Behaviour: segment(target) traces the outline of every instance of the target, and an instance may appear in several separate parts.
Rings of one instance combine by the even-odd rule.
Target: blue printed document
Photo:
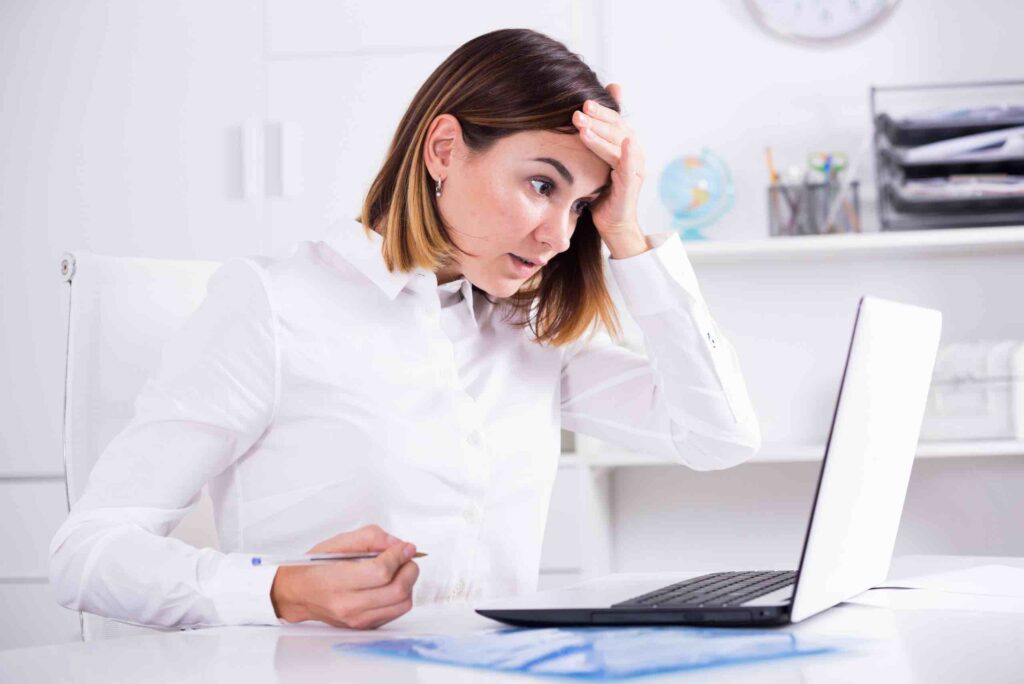
[[[821,639],[812,641],[787,632],[772,630],[667,627],[504,628],[469,634],[398,638],[334,645],[334,649],[499,671],[568,678],[608,680],[790,657],[836,652],[836,647]]]

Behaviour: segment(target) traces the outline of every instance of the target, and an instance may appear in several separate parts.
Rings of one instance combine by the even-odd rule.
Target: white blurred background
[[[809,152],[821,149],[855,151],[869,131],[868,86],[1024,78],[1024,45],[1010,28],[1024,26],[1024,4],[1010,0],[903,0],[887,20],[854,40],[819,48],[786,41],[760,27],[744,1],[692,2],[533,1],[416,3],[309,0],[0,0],[0,509],[0,649],[80,639],[78,616],[56,605],[47,582],[47,544],[66,513],[61,440],[67,286],[58,273],[61,253],[79,250],[115,255],[213,259],[283,249],[296,240],[319,237],[331,222],[354,216],[400,117],[422,80],[458,45],[493,28],[530,27],[562,40],[608,82],[622,84],[625,114],[646,149],[649,179],[641,198],[641,222],[647,233],[671,229],[656,190],[657,177],[670,159],[708,147],[727,162],[735,179],[736,203],[708,235],[742,245],[767,236],[765,145],[772,145],[777,165],[801,164]],[[869,293],[942,308],[945,316],[944,341],[1024,338],[1024,245],[1010,240],[1000,249],[823,251],[763,256],[752,246],[733,259],[694,249],[693,261],[712,312],[738,350],[765,435],[765,458],[724,472],[698,473],[671,465],[588,466],[577,457],[566,457],[552,506],[541,584],[549,586],[600,571],[791,567],[796,565],[827,429],[858,295]],[[988,450],[965,445],[934,452],[915,465],[896,552],[1024,555],[1024,449]],[[869,162],[864,171],[861,201],[867,230],[877,230]]]

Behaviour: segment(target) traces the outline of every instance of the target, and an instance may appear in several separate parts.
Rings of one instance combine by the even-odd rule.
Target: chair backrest
[[[163,345],[205,298],[208,279],[221,264],[217,262],[114,257],[76,251],[63,256],[60,269],[69,286],[69,295],[63,431],[63,452],[68,509],[81,496],[93,467],[108,442],[127,425],[133,414],[135,398],[159,360]],[[199,503],[182,521],[171,535],[197,546],[219,547],[208,493],[205,486]],[[82,612],[83,640],[153,631]]]

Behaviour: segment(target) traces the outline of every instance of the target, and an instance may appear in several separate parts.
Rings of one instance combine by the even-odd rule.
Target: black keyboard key
[[[672,606],[714,606],[737,605],[792,584],[795,578],[795,573],[791,571],[746,571],[740,572],[711,573],[670,585],[614,605],[614,607],[643,605],[649,607]]]

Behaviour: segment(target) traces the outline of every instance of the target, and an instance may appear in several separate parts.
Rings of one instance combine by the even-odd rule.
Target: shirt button
[[[478,428],[472,432],[468,436],[467,440],[471,445],[476,446],[480,446],[483,441],[483,437],[482,433]]]
[[[466,510],[463,515],[465,520],[471,524],[476,524],[480,522],[481,516],[480,507],[475,504]]]

